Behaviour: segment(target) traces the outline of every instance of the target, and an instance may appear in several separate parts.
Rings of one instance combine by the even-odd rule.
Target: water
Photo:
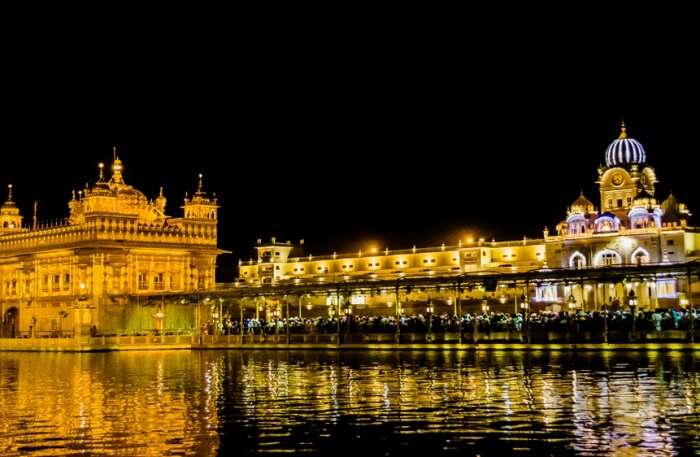
[[[165,351],[78,354],[0,353],[0,455],[243,455],[255,453],[295,452],[310,455],[462,455],[538,455],[700,455],[700,356],[685,353],[597,354],[542,353],[360,352],[323,352]]]

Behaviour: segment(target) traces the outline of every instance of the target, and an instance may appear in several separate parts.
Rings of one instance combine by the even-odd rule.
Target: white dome
[[[608,167],[621,166],[632,164],[642,164],[646,162],[646,154],[644,148],[637,140],[627,137],[626,129],[623,122],[619,138],[613,141],[608,147],[605,154],[606,164]]]

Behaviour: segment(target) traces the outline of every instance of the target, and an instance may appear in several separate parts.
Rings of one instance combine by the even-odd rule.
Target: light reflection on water
[[[0,455],[73,455],[78,454],[121,455],[229,455],[259,452],[304,452],[314,454],[398,455],[402,454],[517,455],[693,455],[700,447],[700,364],[694,354],[625,354],[389,352],[316,352],[173,351],[76,354],[0,353]]]

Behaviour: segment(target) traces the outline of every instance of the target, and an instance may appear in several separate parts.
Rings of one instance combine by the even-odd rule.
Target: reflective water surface
[[[631,354],[392,352],[318,352],[166,351],[77,354],[43,353],[0,353],[0,455],[239,455],[274,452],[344,455],[555,455],[697,455],[700,451],[700,355],[651,353]]]

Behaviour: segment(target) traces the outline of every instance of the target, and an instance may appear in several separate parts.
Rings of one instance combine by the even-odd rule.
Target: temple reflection
[[[363,439],[378,440],[364,445],[400,447],[431,439],[449,449],[516,449],[536,455],[553,450],[604,455],[622,453],[670,455],[697,443],[700,376],[695,372],[696,358],[689,354],[611,354],[389,352],[361,353],[343,352],[172,351],[168,352],[101,354],[0,354],[0,447],[6,455],[40,449],[43,454],[62,455],[80,450],[119,455],[162,455],[166,454],[219,455],[245,451],[310,451],[323,453],[338,446],[359,447]]]

